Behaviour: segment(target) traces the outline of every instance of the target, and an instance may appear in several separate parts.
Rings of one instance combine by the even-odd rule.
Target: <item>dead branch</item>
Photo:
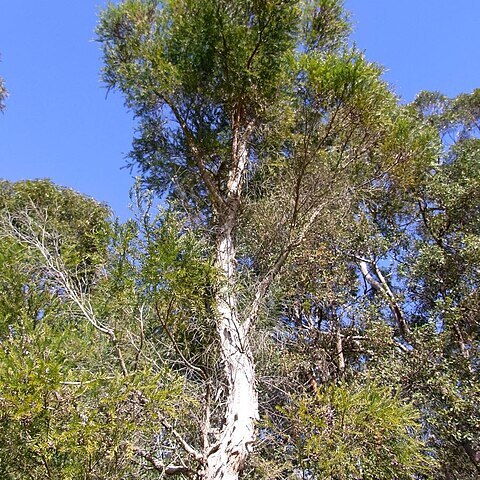
[[[78,285],[82,285],[81,279],[72,277],[60,254],[60,238],[58,234],[53,234],[47,230],[45,214],[40,222],[26,211],[13,217],[7,214],[2,222],[2,235],[14,238],[21,243],[39,253],[44,260],[43,271],[44,275],[55,283],[63,291],[63,295],[75,305],[83,316],[96,330],[109,337],[113,346],[123,374],[127,376],[128,372],[119,343],[114,330],[96,317],[93,306],[88,296]]]
[[[168,475],[185,474],[191,476],[197,473],[185,466],[179,465],[166,465],[161,461],[157,458],[152,455],[145,450],[138,447],[134,447],[134,452],[139,456],[144,459],[148,461],[154,469],[161,473]]]

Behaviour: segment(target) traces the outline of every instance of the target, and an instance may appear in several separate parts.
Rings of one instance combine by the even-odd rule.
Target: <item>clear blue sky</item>
[[[47,177],[59,184],[68,186],[106,202],[123,218],[128,216],[129,190],[132,180],[128,171],[122,168],[132,139],[134,123],[118,95],[110,94],[108,99],[99,79],[100,63],[99,46],[93,41],[98,9],[106,3],[102,0],[20,0],[3,2],[0,21],[0,75],[5,78],[10,94],[5,113],[0,116],[0,177],[11,181]],[[352,38],[360,49],[365,50],[368,58],[386,66],[385,77],[405,101],[410,101],[421,89],[440,90],[451,96],[480,87],[480,57],[478,53],[480,30],[480,0],[346,0],[345,4],[351,13],[355,31]]]

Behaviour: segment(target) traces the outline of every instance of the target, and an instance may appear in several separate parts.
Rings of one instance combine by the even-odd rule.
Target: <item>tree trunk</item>
[[[220,224],[221,231],[218,236],[216,247],[216,262],[218,267],[225,276],[217,294],[217,329],[221,345],[221,350],[227,389],[227,395],[223,428],[218,437],[218,441],[213,450],[208,457],[204,478],[208,480],[229,480],[237,479],[243,468],[255,438],[255,422],[258,418],[258,406],[253,359],[247,333],[239,318],[235,286],[235,248],[232,233],[236,217],[235,212],[230,211]]]
[[[240,129],[242,109],[238,107],[232,121],[233,129],[232,158],[228,178],[225,202],[218,213],[218,229],[216,243],[216,264],[223,277],[216,298],[217,320],[217,331],[219,337],[227,391],[224,422],[216,444],[206,457],[205,480],[236,480],[243,469],[255,439],[255,422],[258,418],[258,401],[255,380],[254,361],[248,337],[248,329],[239,316],[237,300],[236,271],[236,255],[234,233],[240,212],[240,201],[248,154],[247,142],[252,126],[251,124],[244,130]]]
[[[335,337],[337,358],[338,372],[340,378],[344,378],[345,370],[346,366],[345,361],[344,351],[340,320],[334,315],[335,326],[334,324],[335,332]]]

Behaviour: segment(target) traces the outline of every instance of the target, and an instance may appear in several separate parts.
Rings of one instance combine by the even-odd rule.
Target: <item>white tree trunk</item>
[[[223,427],[218,437],[218,442],[212,453],[208,456],[205,472],[205,480],[230,480],[237,479],[251,450],[255,435],[255,422],[258,418],[258,402],[256,389],[253,357],[247,333],[239,318],[235,287],[235,249],[232,233],[234,218],[229,218],[222,226],[222,230],[217,241],[216,261],[218,267],[225,276],[217,295],[217,329],[221,345],[221,350],[227,389],[227,395]]]

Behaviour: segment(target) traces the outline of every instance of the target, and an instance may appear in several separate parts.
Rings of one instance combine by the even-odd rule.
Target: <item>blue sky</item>
[[[133,182],[129,172],[122,168],[132,139],[134,123],[132,117],[123,107],[121,98],[113,93],[107,97],[99,79],[101,64],[99,46],[93,40],[98,11],[104,0],[23,0],[3,2],[0,23],[0,75],[5,78],[10,94],[5,113],[0,116],[0,177],[13,181],[47,177],[59,184],[68,186],[106,202],[123,218],[128,217],[129,189]],[[385,66],[385,77],[405,101],[410,101],[422,89],[439,90],[451,96],[480,87],[480,58],[478,51],[480,24],[480,0],[345,0],[345,6],[350,10],[354,27],[353,39],[361,50],[365,50],[368,58]]]

